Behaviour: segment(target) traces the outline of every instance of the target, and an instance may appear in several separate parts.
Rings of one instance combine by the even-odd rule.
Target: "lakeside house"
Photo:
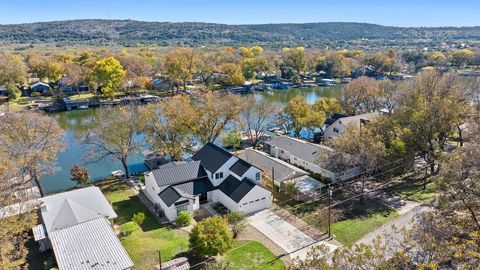
[[[131,269],[134,265],[128,254],[115,234],[111,224],[111,220],[118,217],[98,187],[93,186],[61,193],[41,198],[39,201],[42,223],[33,228],[34,240],[40,243],[40,250],[53,249],[59,270],[87,270],[91,269],[122,270]]]
[[[379,116],[379,113],[369,113],[360,115],[352,116],[346,116],[339,114],[334,114],[327,119],[325,123],[327,126],[323,133],[323,139],[327,140],[333,137],[342,135],[346,132],[348,128],[352,128],[358,130],[369,122],[373,120]]]
[[[50,89],[50,85],[47,84],[39,81],[37,82],[36,82],[31,85],[30,86],[30,90],[33,92],[42,93],[42,94]]]
[[[360,174],[360,169],[355,167],[339,171],[327,162],[322,162],[321,159],[326,158],[334,152],[332,148],[322,145],[315,144],[305,141],[287,136],[276,136],[264,142],[264,151],[276,158],[280,159],[316,174],[318,174],[329,179],[334,182],[344,181],[355,177]]]
[[[158,76],[151,81],[153,90],[170,90],[174,88],[174,86],[170,80],[167,77],[163,76]]]
[[[310,177],[309,173],[282,160],[272,157],[265,153],[252,148],[248,148],[241,152],[238,157],[261,169],[264,176],[266,176],[272,180],[274,184],[280,187],[284,184],[290,182],[294,182],[300,193],[314,192],[318,192],[327,186],[323,183]]]
[[[145,174],[145,189],[147,197],[158,207],[170,221],[176,220],[178,212],[185,210],[191,213],[199,209],[201,204],[213,202],[219,202],[232,211],[237,210],[247,214],[271,207],[271,192],[260,185],[261,170],[234,155],[222,148],[212,143],[208,143],[193,155],[191,162],[182,161],[172,162],[160,166],[159,168]]]

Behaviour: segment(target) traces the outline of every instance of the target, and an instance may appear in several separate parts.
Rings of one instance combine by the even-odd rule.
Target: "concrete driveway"
[[[274,242],[288,253],[291,258],[299,257],[300,259],[304,259],[308,251],[312,247],[320,244],[324,244],[329,247],[332,252],[337,248],[337,246],[321,241],[317,242],[307,235],[268,209],[256,213],[248,218],[250,224]]]

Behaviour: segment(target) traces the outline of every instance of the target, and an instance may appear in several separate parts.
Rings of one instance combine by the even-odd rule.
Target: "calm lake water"
[[[65,139],[67,147],[65,151],[57,154],[57,161],[58,169],[55,173],[41,177],[41,181],[46,193],[53,193],[63,191],[74,187],[76,183],[70,180],[70,170],[75,163],[87,167],[92,181],[97,181],[111,175],[111,171],[123,169],[119,161],[111,159],[107,159],[97,162],[86,160],[85,155],[87,150],[81,144],[78,139],[82,133],[86,131],[94,118],[98,114],[98,109],[87,109],[49,114],[54,117],[66,131]],[[331,97],[340,98],[343,94],[343,86],[339,85],[334,87],[324,88],[317,87],[313,88],[303,89],[278,90],[262,93],[254,93],[260,98],[265,98],[280,105],[284,105],[291,99],[298,95],[304,96],[309,104],[320,98]],[[129,158],[128,163],[131,173],[144,171],[143,156],[141,153],[137,153]],[[136,139],[144,144],[145,150],[147,147],[143,134],[137,134]]]

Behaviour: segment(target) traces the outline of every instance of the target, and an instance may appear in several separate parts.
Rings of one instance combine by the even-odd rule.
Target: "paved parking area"
[[[320,240],[319,243],[268,209],[266,209],[248,217],[250,224],[274,242],[288,253],[291,258],[299,257],[300,259],[304,259],[308,250],[315,245],[324,244],[328,246],[332,252],[338,247]]]

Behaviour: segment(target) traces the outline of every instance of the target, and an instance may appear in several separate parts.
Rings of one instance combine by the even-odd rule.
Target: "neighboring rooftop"
[[[109,221],[105,218],[101,217],[96,219],[90,220],[70,227],[48,233],[53,248],[58,266],[60,270],[90,270],[94,269],[103,270],[123,270],[132,268],[134,264],[112,229]]]
[[[346,115],[341,114],[337,113],[333,113],[333,114],[327,117],[324,123],[324,124],[329,125],[333,124],[333,123],[339,119],[347,117]]]
[[[112,219],[118,217],[98,187],[93,186],[61,193],[49,196],[39,199],[42,218],[48,233],[75,225],[101,217]]]
[[[292,155],[313,164],[319,164],[319,157],[323,155],[327,155],[333,152],[333,149],[326,146],[320,145],[315,144],[286,136],[277,136],[272,138],[266,142],[267,144],[277,146],[277,147],[287,151]]]
[[[358,122],[365,121],[369,121],[374,120],[377,116],[378,118],[379,114],[375,112],[376,113],[370,113],[352,116],[351,116],[340,118],[343,125],[347,126],[351,125],[355,125]]]
[[[197,161],[201,161],[201,164],[204,168],[212,173],[214,173],[226,162],[233,156],[231,153],[220,147],[214,144],[209,142],[202,147],[192,158],[193,160]]]
[[[283,181],[297,178],[308,174],[309,173],[296,167],[288,163],[277,158],[272,157],[267,154],[260,151],[253,149],[249,148],[239,154],[239,157],[247,161],[262,170],[264,174],[271,178],[272,176],[272,169],[273,167],[275,180],[279,185]]]

